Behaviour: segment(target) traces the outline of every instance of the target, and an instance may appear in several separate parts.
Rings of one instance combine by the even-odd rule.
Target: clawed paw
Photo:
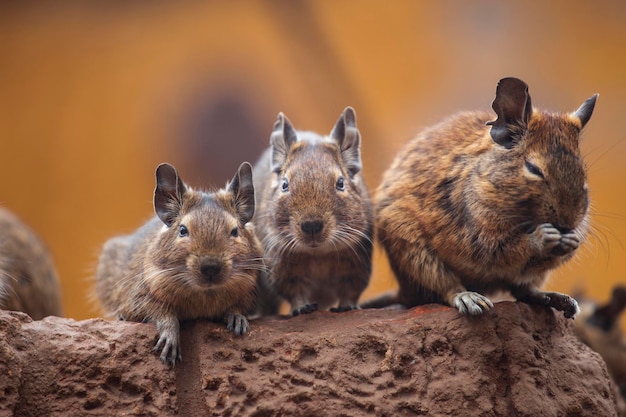
[[[179,322],[176,317],[166,317],[156,321],[156,328],[159,334],[159,338],[153,349],[154,352],[161,351],[160,358],[163,363],[168,363],[173,367],[175,364],[176,360],[182,361],[182,357],[180,345],[180,337]]]
[[[318,310],[318,303],[310,303],[299,307],[292,310],[292,316],[297,316],[301,314],[308,314]]]
[[[580,311],[577,301],[573,298],[565,294],[554,292],[545,293],[549,298],[547,305],[551,306],[557,310],[562,311],[566,318],[574,318]]]
[[[176,334],[165,332],[159,334],[159,338],[157,342],[152,350],[158,353],[160,350],[160,360],[164,363],[168,364],[173,367],[175,366],[176,360],[182,361],[182,357],[180,347],[179,338],[178,334]]]
[[[467,291],[456,294],[454,298],[454,305],[463,315],[479,315],[493,308],[493,303],[486,297],[478,293],[470,291]]]
[[[563,312],[566,318],[574,318],[580,311],[577,301],[573,298],[565,294],[556,292],[546,292],[532,289],[519,293],[519,292],[514,296],[520,301],[526,302],[528,303],[548,306]]]
[[[580,244],[580,238],[574,233],[567,233],[563,234],[555,227],[551,224],[547,223],[539,225],[533,233],[538,241],[542,252],[545,254],[550,254],[556,256],[562,256],[570,253],[577,249]]]
[[[361,309],[356,305],[339,305],[338,307],[334,307],[330,309],[331,312],[338,313],[345,312],[357,309]]]
[[[238,336],[243,335],[247,333],[249,329],[249,323],[246,317],[242,315],[238,314],[232,314],[227,316],[226,320],[227,324],[227,330],[232,332]]]
[[[552,254],[558,256],[562,256],[570,253],[574,251],[579,247],[580,243],[578,236],[573,233],[569,233],[567,234],[563,234],[560,241],[558,245],[552,249]]]

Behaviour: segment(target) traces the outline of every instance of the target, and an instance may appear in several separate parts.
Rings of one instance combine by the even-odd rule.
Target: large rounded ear
[[[356,125],[356,116],[353,107],[346,107],[339,118],[331,132],[330,137],[336,141],[339,145],[343,161],[349,173],[350,177],[354,177],[361,170],[362,166],[360,147],[361,144],[360,133]]]
[[[247,162],[243,162],[238,169],[238,170],[228,185],[226,190],[233,194],[233,201],[241,224],[245,224],[250,221],[254,214],[255,210],[254,185],[253,186],[252,168],[251,164]]]
[[[291,147],[298,140],[296,132],[288,118],[281,112],[279,114],[270,138],[271,152],[271,167],[272,171],[277,173],[281,171]]]
[[[490,133],[493,140],[500,145],[510,149],[515,143],[517,138],[514,135],[519,135],[520,129],[525,129],[528,122],[532,114],[532,106],[527,84],[519,79],[510,77],[501,79],[497,85],[496,96],[492,104],[493,109],[497,115],[497,119],[486,124],[492,126]]]
[[[167,163],[163,163],[158,166],[156,170],[156,185],[154,193],[154,210],[158,217],[169,227],[175,220],[179,216],[183,201],[184,196],[187,190],[186,186],[180,178],[174,166]]]
[[[575,116],[580,120],[581,124],[581,129],[584,128],[587,123],[592,115],[595,105],[597,99],[600,94],[595,94],[589,98],[574,112],[574,116]]]

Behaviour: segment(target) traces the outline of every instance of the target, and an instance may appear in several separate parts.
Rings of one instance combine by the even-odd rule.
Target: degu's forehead
[[[547,149],[559,147],[569,149],[570,152],[577,153],[580,137],[580,125],[575,123],[573,119],[568,117],[562,117],[562,115],[545,112],[535,112],[528,125],[528,136],[533,138],[532,144]]]
[[[234,206],[224,198],[225,196],[219,192],[212,194],[206,194],[195,204],[187,208],[181,218],[180,222],[189,228],[194,228],[198,227],[206,230],[219,229],[224,228],[229,230],[237,226],[237,218],[234,211]]]
[[[334,174],[333,170],[341,171],[341,159],[339,148],[337,143],[333,141],[321,141],[316,143],[300,142],[293,145],[285,165],[285,171],[290,172],[293,174],[315,171],[319,170],[320,172],[324,171],[326,175],[330,174]]]

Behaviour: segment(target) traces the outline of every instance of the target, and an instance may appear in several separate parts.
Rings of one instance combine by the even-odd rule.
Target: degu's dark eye
[[[336,185],[336,189],[339,191],[345,191],[345,181],[343,176],[340,176],[337,180]]]
[[[231,230],[230,235],[232,237],[238,237],[239,235],[239,229],[240,228],[236,227]]]
[[[537,176],[541,178],[545,178],[543,173],[540,168],[533,164],[527,161],[525,163],[525,168],[533,175]]]
[[[185,237],[189,236],[189,232],[188,228],[184,225],[180,225],[179,227],[179,231],[178,233],[179,237]]]
[[[289,183],[287,178],[283,178],[281,182],[281,190],[282,192],[286,192],[289,191]]]

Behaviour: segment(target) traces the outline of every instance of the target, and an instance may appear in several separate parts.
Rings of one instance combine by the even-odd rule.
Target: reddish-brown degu
[[[576,301],[567,295],[554,292],[544,292],[539,289],[550,271],[570,259],[586,236],[589,225],[588,209],[589,203],[586,168],[579,150],[580,134],[592,115],[597,95],[590,97],[575,112],[563,114],[551,113],[533,108],[527,85],[517,78],[503,78],[498,85],[492,106],[497,118],[486,112],[467,112],[456,115],[422,132],[405,146],[385,173],[375,198],[377,236],[385,250],[400,286],[397,296],[364,304],[373,307],[396,302],[409,306],[431,302],[441,302],[455,307],[463,314],[481,314],[492,307],[492,302],[483,293],[495,290],[508,290],[517,300],[551,306],[564,312],[566,317],[572,317],[579,311]]]

